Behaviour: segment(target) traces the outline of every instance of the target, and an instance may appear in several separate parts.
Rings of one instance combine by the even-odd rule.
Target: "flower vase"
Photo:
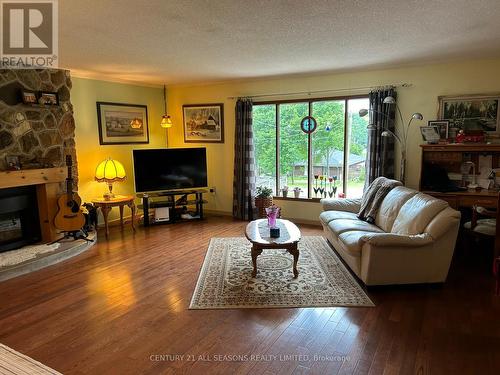
[[[270,228],[274,228],[276,227],[277,219],[278,215],[279,217],[280,208],[274,205],[273,206],[266,208],[266,212],[268,221],[268,225]]]

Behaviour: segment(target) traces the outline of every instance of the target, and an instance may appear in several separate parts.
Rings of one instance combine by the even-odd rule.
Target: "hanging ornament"
[[[302,119],[300,124],[301,128],[304,133],[309,134],[313,133],[316,130],[317,126],[317,122],[314,117],[310,116],[307,116]]]

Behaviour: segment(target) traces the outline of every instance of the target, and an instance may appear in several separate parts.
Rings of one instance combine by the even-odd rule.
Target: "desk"
[[[108,215],[112,208],[113,207],[118,206],[120,211],[120,221],[121,227],[123,230],[123,209],[126,204],[130,209],[132,214],[131,221],[131,225],[134,232],[135,230],[135,226],[134,222],[136,207],[135,208],[134,196],[129,196],[117,195],[109,200],[105,200],[104,198],[98,198],[91,200],[94,206],[101,209],[104,218],[106,238],[110,237],[109,236]]]
[[[479,158],[482,154],[491,156],[491,168],[500,168],[500,144],[486,144],[468,143],[470,144],[421,145],[422,151],[420,190],[437,198],[443,199],[449,203],[451,207],[456,209],[463,208],[470,208],[475,205],[490,208],[497,208],[498,200],[498,192],[487,190],[473,191],[445,192],[447,193],[430,191],[427,189],[423,180],[423,172],[427,164],[437,165],[448,172],[461,173],[461,166],[464,161],[472,161],[476,166],[476,173],[478,173]]]
[[[482,190],[480,191],[471,191],[449,192],[443,193],[445,192],[422,191],[425,193],[448,202],[452,208],[456,209],[463,208],[470,208],[476,205],[487,208],[497,208],[499,192],[492,191],[488,190]]]

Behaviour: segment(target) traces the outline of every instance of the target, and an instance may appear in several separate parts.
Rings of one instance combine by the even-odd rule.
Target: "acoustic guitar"
[[[85,223],[85,218],[80,208],[81,203],[81,199],[77,193],[73,191],[72,164],[72,160],[71,155],[66,155],[66,165],[68,169],[68,175],[66,181],[66,193],[58,198],[57,204],[59,209],[55,217],[54,222],[57,229],[67,232],[72,232],[81,230]]]

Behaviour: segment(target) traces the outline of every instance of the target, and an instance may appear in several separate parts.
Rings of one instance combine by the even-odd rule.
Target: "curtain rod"
[[[324,93],[328,93],[348,91],[366,90],[371,89],[386,87],[402,87],[406,88],[414,86],[413,84],[405,82],[405,83],[392,84],[371,86],[358,87],[335,89],[308,91],[295,92],[283,93],[263,94],[257,95],[235,96],[228,97],[227,99],[250,98],[261,98],[266,97],[285,96],[304,95],[304,94],[308,95]]]

